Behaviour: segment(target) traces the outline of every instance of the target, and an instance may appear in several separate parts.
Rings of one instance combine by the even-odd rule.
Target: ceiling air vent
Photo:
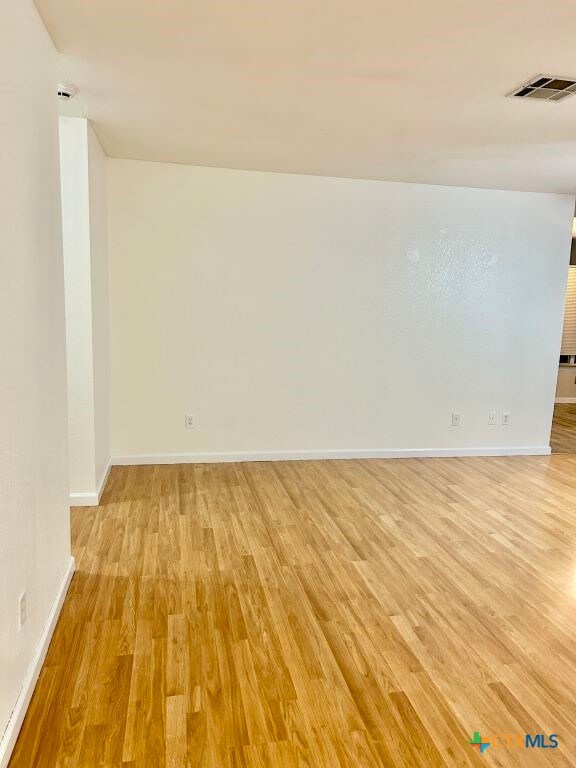
[[[545,75],[540,74],[534,77],[506,96],[513,97],[543,100],[556,101],[554,102],[565,100],[576,93],[576,80]]]

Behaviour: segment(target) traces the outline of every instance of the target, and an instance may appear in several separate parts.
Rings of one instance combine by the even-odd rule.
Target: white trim
[[[109,459],[102,475],[100,483],[98,487],[98,503],[100,503],[101,498],[105,488],[111,470],[112,464],[111,460]]]
[[[555,399],[555,403],[558,404],[572,404],[576,403],[576,397],[556,397]]]
[[[95,493],[70,493],[69,498],[69,502],[70,506],[96,506],[99,504],[98,495]]]
[[[27,710],[51,641],[54,630],[75,569],[75,559],[71,556],[68,565],[57,593],[56,598],[49,615],[48,622],[40,640],[36,653],[28,670],[5,731],[0,742],[0,768],[7,768],[13,750]]]
[[[550,446],[535,446],[468,448],[434,449],[366,449],[332,450],[275,451],[259,452],[241,452],[237,453],[227,452],[173,454],[130,455],[112,457],[112,465],[134,465],[237,462],[338,459],[393,458],[453,457],[470,456],[550,455],[551,451]]]
[[[69,502],[71,506],[95,506],[99,505],[112,465],[112,461],[109,461],[106,466],[96,492],[88,493],[70,493],[69,498]]]

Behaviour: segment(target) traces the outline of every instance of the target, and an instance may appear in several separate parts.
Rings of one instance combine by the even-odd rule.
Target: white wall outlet
[[[491,425],[496,425],[497,423],[497,413],[495,412],[489,412],[488,419],[488,424]]]
[[[461,416],[460,413],[454,412],[452,414],[452,426],[455,427],[459,427],[460,425]]]
[[[19,602],[19,627],[21,630],[26,622],[27,618],[27,601],[26,592],[24,592],[20,595]]]
[[[510,425],[511,416],[509,412],[503,412],[502,415],[502,425],[506,426]]]
[[[188,429],[194,429],[194,415],[190,414],[186,414],[185,419],[185,428]]]

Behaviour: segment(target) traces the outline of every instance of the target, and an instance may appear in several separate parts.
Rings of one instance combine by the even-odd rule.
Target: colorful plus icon
[[[481,737],[480,732],[474,732],[473,739],[468,741],[470,744],[478,748],[481,754],[490,746],[490,742],[484,742]]]

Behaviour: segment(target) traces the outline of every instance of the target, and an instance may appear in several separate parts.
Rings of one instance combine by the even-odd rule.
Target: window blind
[[[576,355],[576,266],[570,266],[569,271],[566,298],[564,320],[561,350],[561,355]]]

